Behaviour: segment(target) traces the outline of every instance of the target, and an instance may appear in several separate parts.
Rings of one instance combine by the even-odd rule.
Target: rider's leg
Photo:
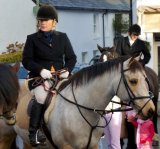
[[[48,93],[45,89],[44,91],[44,87],[42,85],[37,87],[33,90],[33,94],[34,94],[36,99],[33,103],[31,110],[30,118],[29,129],[29,136],[30,144],[33,146],[35,146],[39,144],[43,144],[44,143],[46,139],[44,134],[39,130],[41,118],[43,117],[43,111],[44,106],[43,106]],[[47,83],[48,82],[45,82],[45,86]]]

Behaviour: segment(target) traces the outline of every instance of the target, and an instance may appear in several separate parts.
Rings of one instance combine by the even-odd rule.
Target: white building
[[[33,7],[36,5],[30,0],[13,0],[15,1],[0,0],[0,16],[1,20],[0,27],[0,53],[3,52],[5,52],[7,50],[6,48],[9,44],[14,43],[17,41],[20,43],[24,43],[27,35],[32,33],[35,32],[36,27],[35,26],[36,22],[35,17],[33,14]]]

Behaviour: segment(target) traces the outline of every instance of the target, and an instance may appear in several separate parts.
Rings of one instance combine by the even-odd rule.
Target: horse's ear
[[[142,55],[139,55],[135,57],[133,56],[125,61],[123,65],[124,70],[129,68],[129,66],[132,62],[136,60],[137,61],[139,61],[141,56]]]
[[[97,47],[101,53],[103,52],[103,48],[97,44]]]
[[[11,68],[12,72],[17,73],[20,67],[20,62],[16,62],[15,64],[11,66]]]
[[[141,55],[139,55],[133,59],[136,59],[134,60],[140,61],[141,57]]]
[[[131,58],[127,59],[125,62],[124,60],[123,66],[123,70],[125,70],[129,68],[129,65],[132,59],[133,58]]]
[[[138,61],[141,59],[142,53],[138,54],[140,53],[135,53],[134,55],[133,53],[132,60],[134,59]]]

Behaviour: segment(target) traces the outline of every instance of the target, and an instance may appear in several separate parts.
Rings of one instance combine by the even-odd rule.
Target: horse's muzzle
[[[148,112],[147,117],[150,118],[154,115],[155,111],[155,109],[154,111],[151,107]]]
[[[142,119],[145,120],[146,120],[153,117],[153,116],[155,112],[155,109],[154,111],[151,107],[148,111],[147,115],[143,115],[142,113],[140,114]]]

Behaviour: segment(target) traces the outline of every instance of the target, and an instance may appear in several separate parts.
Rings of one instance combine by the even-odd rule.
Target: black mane
[[[9,65],[5,64],[2,64],[1,62],[0,67],[0,106],[1,104],[5,104],[5,105],[10,107],[11,109],[14,105],[15,106],[18,96],[19,92],[19,86],[18,79],[15,73],[12,72]]]
[[[96,64],[82,69],[69,78],[69,80],[65,82],[60,86],[59,90],[61,90],[67,86],[69,84],[75,85],[75,87],[87,84],[88,83],[93,80],[93,79],[102,75],[106,72],[109,73],[114,70],[117,69],[118,69],[119,65],[129,58],[128,56],[122,56],[124,57],[119,57],[113,60],[105,61],[107,62],[98,63]],[[131,67],[131,71],[135,71],[137,69],[142,69],[141,65],[137,61],[133,61],[130,66]]]

